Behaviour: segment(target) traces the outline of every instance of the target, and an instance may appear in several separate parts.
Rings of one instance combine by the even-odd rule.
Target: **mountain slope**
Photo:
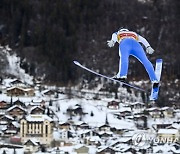
[[[104,74],[113,75],[117,72],[119,59],[118,56],[118,48],[117,44],[114,48],[109,49],[106,44],[106,40],[110,39],[112,32],[116,31],[119,27],[123,26],[135,31],[145,37],[156,51],[153,55],[147,56],[155,65],[155,59],[160,58],[164,60],[162,80],[162,90],[167,88],[174,89],[169,91],[168,97],[165,93],[163,96],[172,98],[178,92],[180,75],[180,66],[179,41],[180,31],[177,30],[180,24],[179,17],[179,12],[180,0],[172,0],[154,1],[150,0],[143,3],[136,0],[121,0],[117,1],[107,0],[92,1],[86,0],[71,0],[67,1],[59,0],[54,0],[51,4],[48,0],[40,1],[33,0],[31,1],[12,1],[2,0],[0,7],[0,44],[4,45],[9,44],[13,50],[21,59],[20,65],[27,72],[33,76],[43,78],[47,81],[64,84],[71,83],[75,83],[82,79],[87,79],[90,83],[95,77],[79,70],[73,65],[72,60],[77,59],[82,63],[89,67],[99,71]],[[129,68],[129,80],[148,80],[147,74],[141,64],[131,57]]]

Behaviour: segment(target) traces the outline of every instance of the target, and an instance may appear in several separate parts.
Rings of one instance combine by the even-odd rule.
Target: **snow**
[[[14,149],[8,148],[0,148],[0,154],[2,154],[5,150],[6,154],[14,154],[14,153]],[[15,149],[16,153],[20,154],[24,154],[24,149],[22,148],[18,149],[16,149],[16,151]]]
[[[16,76],[18,78],[19,78],[26,83],[30,84],[31,85],[32,85],[33,77],[29,75],[26,73],[25,72],[20,66],[20,57],[19,57],[15,54],[10,54],[11,48],[10,50],[9,46],[6,46],[4,50],[1,50],[6,53],[9,64],[9,69],[6,71],[9,73]]]
[[[14,120],[14,118],[8,115],[5,115],[5,117],[11,120]]]
[[[174,123],[173,122],[172,127],[173,127],[179,130],[180,130],[180,124]]]
[[[121,144],[113,148],[124,153],[130,146],[124,143],[132,139],[135,133],[151,135],[155,136],[157,132],[151,127],[156,124],[172,124],[172,127],[178,129],[160,129],[157,133],[173,134],[177,134],[180,128],[180,124],[172,123],[178,119],[172,118],[167,118],[155,119],[148,117],[148,130],[138,130],[136,126],[136,121],[133,120],[133,114],[140,111],[133,108],[133,112],[130,106],[133,105],[143,105],[141,97],[137,96],[132,92],[132,94],[127,93],[127,89],[120,87],[119,89],[121,97],[121,100],[114,99],[114,95],[112,93],[108,99],[107,92],[98,92],[103,86],[102,82],[95,89],[91,90],[87,89],[83,89],[79,90],[78,87],[71,87],[72,94],[76,94],[69,98],[68,95],[61,93],[58,94],[58,98],[51,97],[42,95],[49,90],[58,89],[58,91],[65,92],[67,88],[63,87],[50,86],[42,85],[46,88],[41,93],[36,86],[35,89],[35,96],[31,97],[12,97],[8,96],[4,93],[0,94],[0,100],[10,102],[13,98],[13,102],[19,100],[23,102],[27,105],[39,106],[42,101],[45,101],[45,106],[50,108],[56,115],[58,119],[58,123],[61,124],[67,122],[73,121],[75,125],[79,125],[84,122],[88,124],[92,129],[84,130],[74,130],[70,128],[71,130],[76,136],[68,140],[74,145],[68,146],[60,147],[60,151],[64,151],[68,152],[72,154],[76,154],[75,149],[84,145],[80,143],[79,137],[77,136],[91,131],[96,130],[101,126],[105,124],[107,120],[111,128],[115,128],[119,130],[125,130],[123,136],[117,135],[117,136],[109,130],[105,131],[97,132],[100,134],[106,133],[112,135],[112,137],[110,137],[105,141],[98,136],[89,136],[85,138],[91,141],[98,141],[105,145],[98,150],[99,152],[106,147],[114,144],[120,142]],[[27,74],[20,67],[20,58],[14,54],[10,54],[11,49],[7,45],[6,50],[3,50],[7,55],[9,63],[9,69],[8,71],[24,82],[32,85],[33,78]],[[25,117],[29,121],[42,121],[47,120],[52,121],[55,120],[46,115],[37,114],[33,115],[30,114]],[[177,153],[180,153],[180,151],[171,146],[163,145],[165,146],[153,146],[154,154],[160,150],[164,153],[170,153],[167,151],[171,150]],[[75,109],[80,106],[81,106],[85,114],[81,118],[80,115],[73,116],[71,120],[69,115],[66,113],[68,108]],[[107,103],[114,100],[119,102],[119,109],[114,109],[112,110],[107,108]],[[61,134],[64,130],[59,130],[58,128],[53,130],[53,140],[59,141]],[[15,79],[4,79],[2,83],[6,91],[8,87],[12,88],[10,83]],[[126,117],[119,120],[115,114],[123,113],[124,112],[130,112],[131,114],[129,119]],[[165,107],[161,108],[154,107],[146,110],[151,112],[155,110],[163,111],[169,109],[169,107]],[[86,146],[89,147],[89,154],[94,154],[97,152],[97,148],[94,146]],[[0,154],[5,150],[8,154],[14,153],[13,149],[1,148],[0,150]],[[134,84],[139,85],[146,84],[150,81],[141,81],[137,82],[134,82]],[[21,149],[16,149],[16,153],[20,154],[25,152],[22,147]],[[95,93],[99,93],[99,100],[94,100],[93,98]],[[51,153],[56,153],[56,148],[50,149]],[[52,106],[49,106],[49,101],[52,100],[53,104]],[[12,123],[17,127],[19,127],[19,124],[15,122]],[[15,106],[8,109],[7,111],[12,110]],[[57,105],[61,109],[57,112]],[[7,127],[3,127],[1,130],[5,129]],[[131,102],[128,98],[132,98]],[[26,110],[20,107],[22,110],[26,111]],[[32,107],[30,111],[36,107]],[[76,97],[81,95],[81,98]],[[93,111],[93,116],[90,115]],[[180,115],[177,112],[177,117]],[[39,154],[42,152],[36,152]]]
[[[36,114],[32,114],[34,115],[30,115],[26,116],[26,120],[30,122],[37,121],[38,122],[42,122],[46,120],[51,121],[53,121],[53,119],[46,115]]]
[[[60,137],[60,135],[59,131],[55,130],[57,131],[53,131],[53,137],[55,141],[58,141]]]
[[[178,130],[176,129],[159,129],[158,134],[177,134],[178,132]]]
[[[26,112],[26,109],[22,108],[21,106],[15,105],[7,109],[7,112],[13,110],[11,109],[17,108],[21,109],[21,110]]]

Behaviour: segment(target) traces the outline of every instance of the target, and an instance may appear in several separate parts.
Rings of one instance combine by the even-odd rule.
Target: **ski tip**
[[[73,64],[79,65],[81,64],[77,61],[72,61],[75,63]]]
[[[156,98],[151,98],[150,96],[149,100],[152,101],[156,101],[158,99]]]
[[[161,64],[163,60],[161,59],[157,59],[156,62],[161,62]]]

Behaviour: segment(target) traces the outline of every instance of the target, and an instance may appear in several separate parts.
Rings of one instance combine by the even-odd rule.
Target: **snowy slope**
[[[30,84],[34,83],[32,82],[33,78],[33,77],[26,73],[25,72],[20,66],[20,57],[19,57],[14,53],[15,54],[10,54],[11,50],[12,51],[7,45],[5,48],[1,46],[0,45],[1,50],[3,48],[2,52],[4,52],[6,54],[8,62],[8,66],[6,71],[8,74],[16,76],[17,78],[26,83]]]

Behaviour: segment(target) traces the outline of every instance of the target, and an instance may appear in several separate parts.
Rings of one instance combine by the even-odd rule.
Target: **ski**
[[[85,70],[86,70],[94,74],[104,78],[108,79],[112,81],[114,81],[122,85],[125,85],[140,91],[147,92],[145,90],[139,87],[125,82],[116,80],[116,79],[111,78],[113,77],[109,77],[105,75],[98,73],[84,66],[77,61],[73,61],[75,65],[79,66],[80,67]]]
[[[160,82],[161,74],[162,70],[162,63],[163,63],[162,59],[157,59],[156,62],[155,73],[158,80]],[[150,100],[153,101],[158,99],[158,95],[160,86],[160,83],[159,83],[157,87],[154,87],[152,84],[152,87],[151,91]]]

